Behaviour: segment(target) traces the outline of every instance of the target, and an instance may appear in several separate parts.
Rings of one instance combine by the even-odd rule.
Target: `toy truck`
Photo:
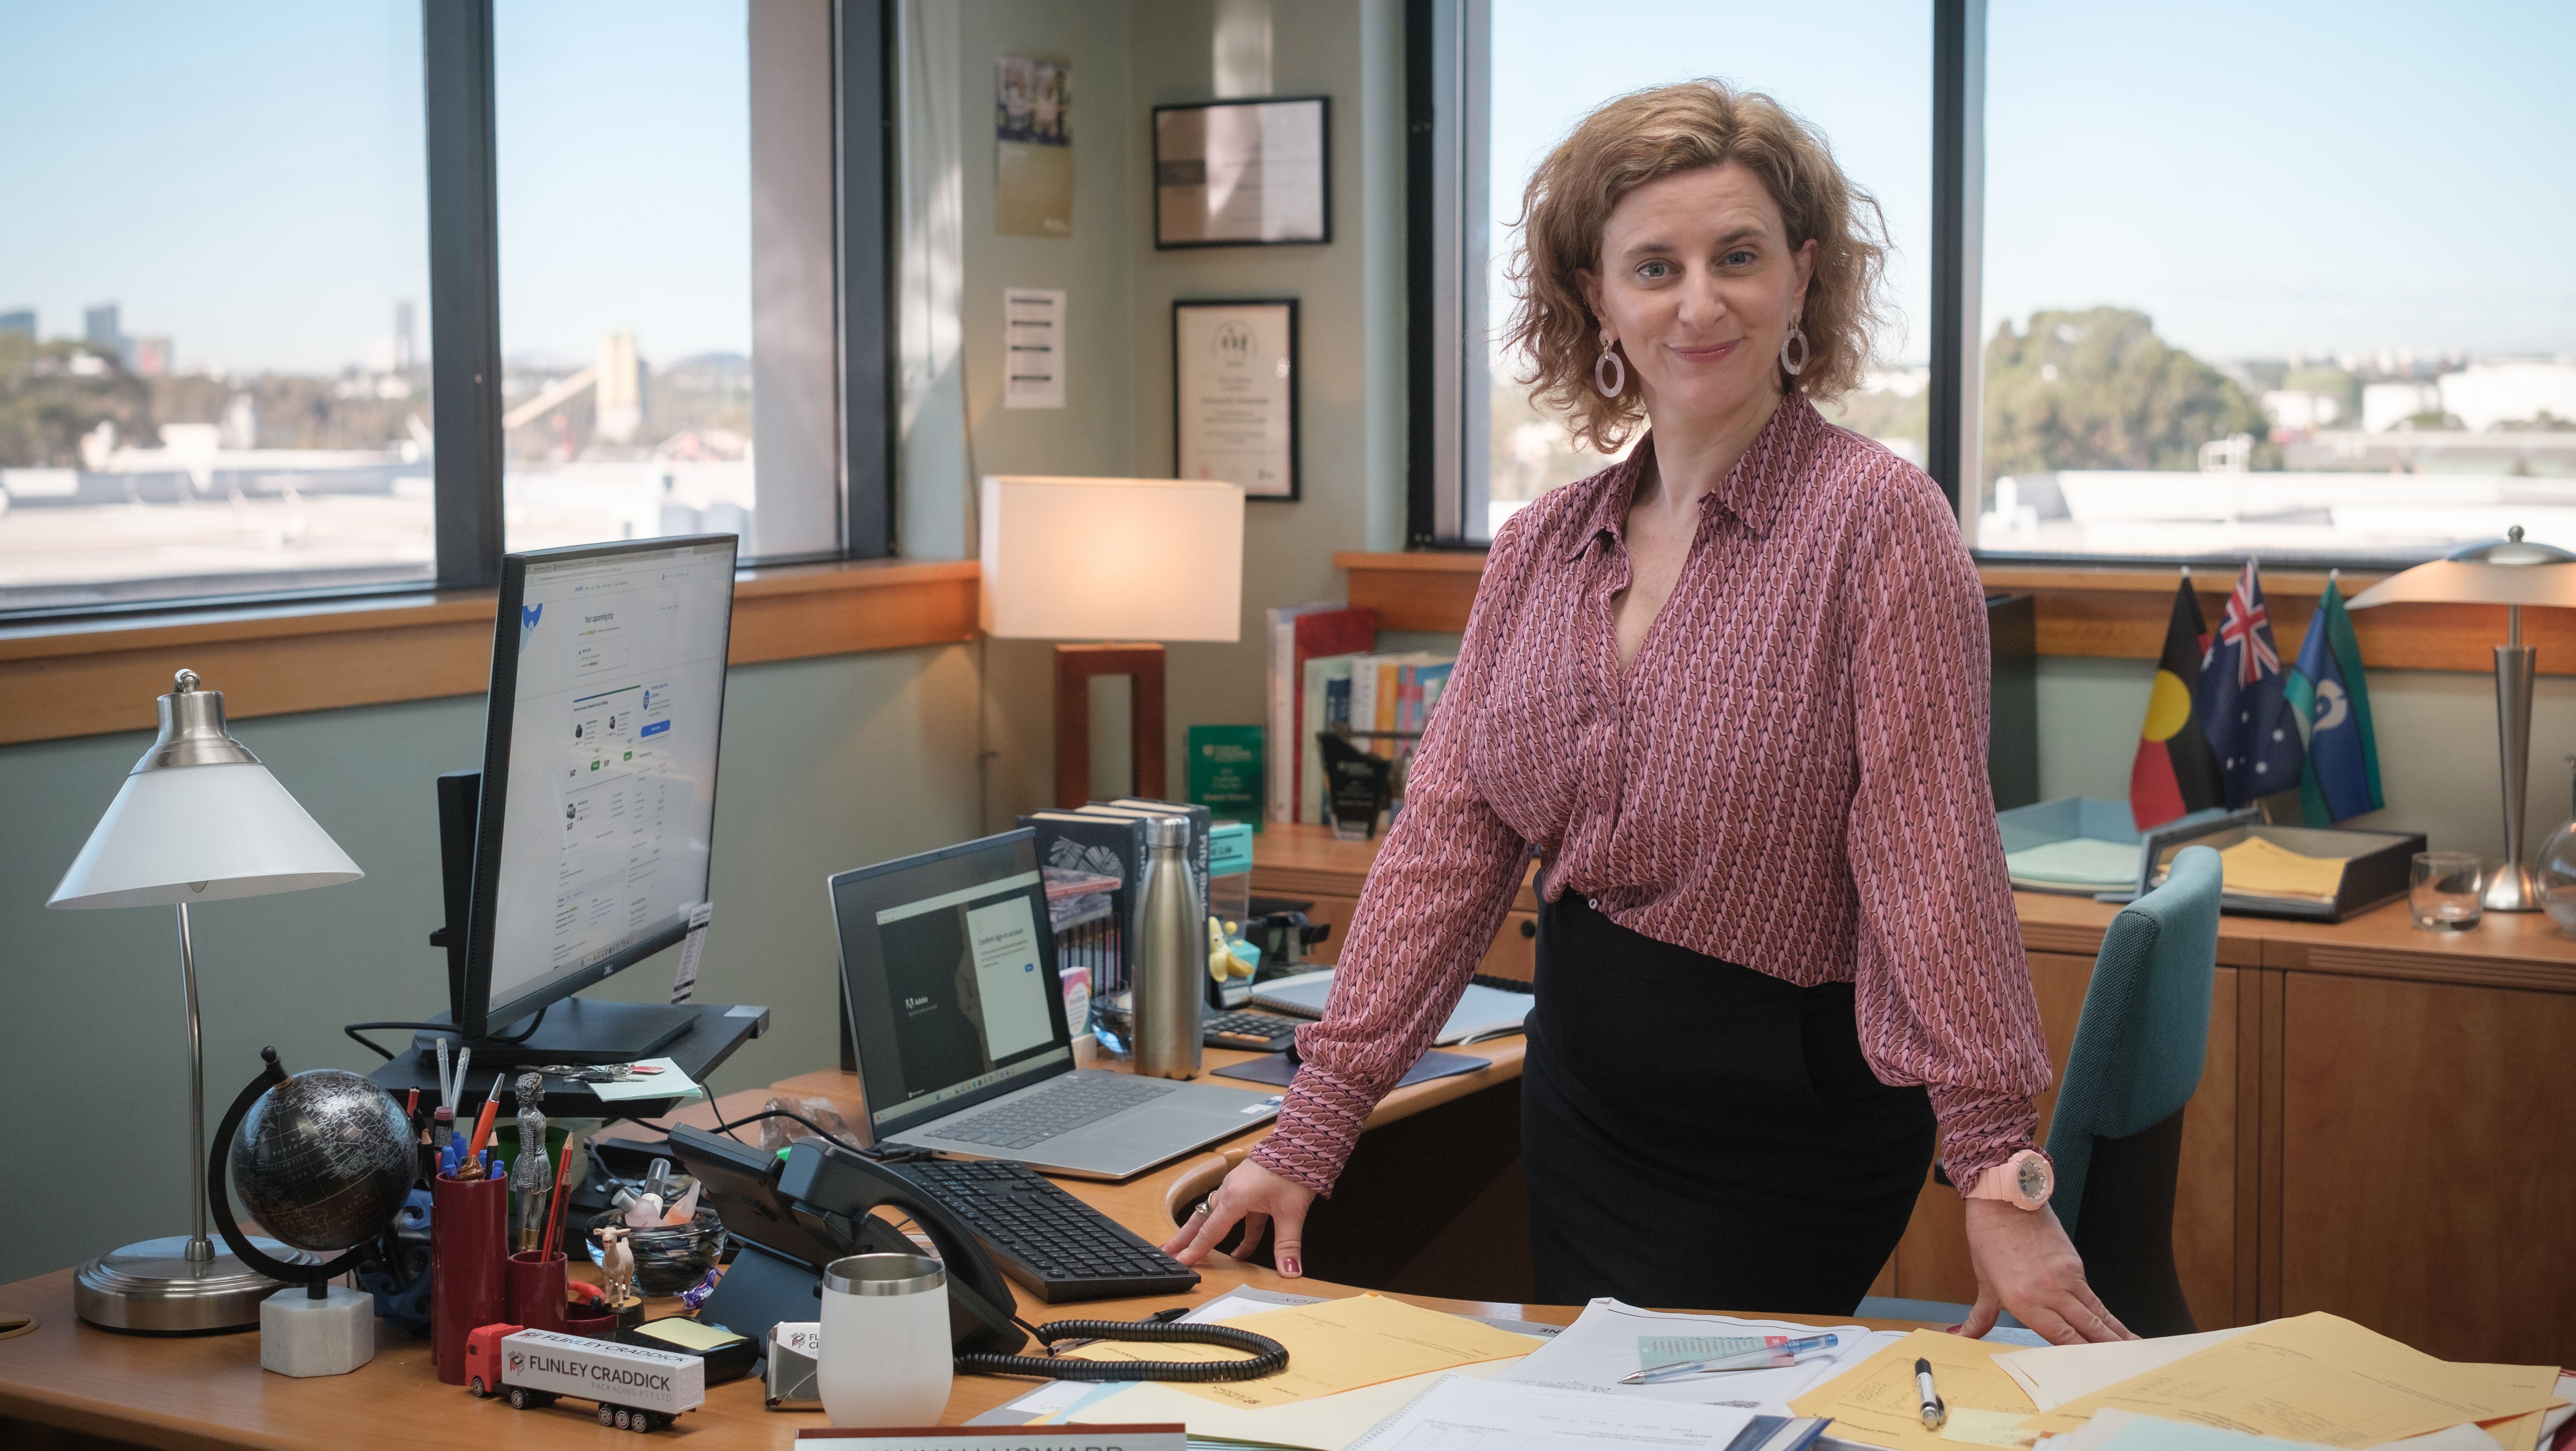
[[[469,1335],[465,1358],[469,1393],[477,1397],[499,1396],[515,1409],[546,1405],[567,1396],[596,1402],[600,1425],[646,1433],[669,1423],[679,1414],[696,1408],[704,1402],[704,1362],[697,1357],[571,1335],[527,1329],[514,1324],[498,1323],[475,1328]]]

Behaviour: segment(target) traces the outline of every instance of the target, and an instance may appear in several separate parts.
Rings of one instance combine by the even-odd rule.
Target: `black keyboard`
[[[1295,1031],[1305,1020],[1256,1011],[1228,1011],[1206,1018],[1203,1023],[1203,1044],[1208,1047],[1261,1052],[1282,1052],[1293,1045]]]
[[[1009,1150],[1022,1149],[1173,1091],[1174,1085],[1131,1075],[1104,1073],[1068,1075],[1050,1089],[970,1117],[940,1124],[935,1131],[939,1137]]]
[[[924,1160],[884,1165],[958,1216],[996,1258],[1004,1272],[1049,1304],[1092,1299],[1183,1293],[1197,1287],[1200,1276],[1021,1163],[997,1160],[962,1161]]]

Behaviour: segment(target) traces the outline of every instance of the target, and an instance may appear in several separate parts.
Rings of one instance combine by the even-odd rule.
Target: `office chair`
[[[2206,1052],[2221,896],[2221,864],[2215,850],[2190,846],[2176,856],[2166,882],[2122,910],[2105,932],[2046,1139],[2057,1177],[2052,1203],[2085,1265],[2088,1282],[2107,1308],[2133,1332],[2149,1337],[2188,1333],[2195,1329],[2173,1258],[2172,1229],[2184,1110],[2201,1077]]]
[[[2215,850],[2189,846],[2176,855],[2166,881],[2115,915],[2096,960],[2046,1140],[2057,1178],[2051,1204],[2084,1263],[2089,1285],[2114,1316],[2141,1337],[2189,1333],[2195,1330],[2173,1260],[2171,1231],[2184,1107],[2198,1085],[2205,1057],[2221,892],[2221,865]],[[1870,1296],[1856,1310],[1859,1315],[1954,1323],[1967,1317],[1969,1305]],[[2020,1324],[2007,1313],[1999,1324]]]

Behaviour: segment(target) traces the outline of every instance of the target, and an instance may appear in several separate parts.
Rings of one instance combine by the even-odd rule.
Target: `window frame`
[[[433,461],[433,574],[425,580],[299,588],[270,588],[14,609],[0,604],[0,626],[300,605],[338,607],[348,601],[498,589],[505,546],[493,0],[421,0]],[[896,554],[897,330],[895,315],[900,147],[894,76],[896,0],[826,0],[832,27],[833,262],[838,548],[820,552],[744,559],[741,569],[891,558]]]
[[[1490,182],[1489,113],[1490,0],[1404,0],[1408,226],[1408,450],[1406,540],[1410,549],[1484,551],[1490,542],[1466,537],[1462,524],[1484,506],[1489,444],[1484,340],[1469,320],[1484,316],[1485,262],[1481,228],[1462,226],[1462,217],[1484,216]],[[2177,567],[2242,568],[2245,553],[2172,556],[2046,553],[1984,549],[1974,542],[1974,521],[1982,511],[1982,294],[1985,215],[1987,0],[1928,0],[1932,13],[1932,114],[1929,363],[1925,471],[1940,485],[1979,563],[2109,571],[2152,571],[2165,588]],[[2423,561],[2357,554],[2281,561],[2293,570],[2396,570]]]

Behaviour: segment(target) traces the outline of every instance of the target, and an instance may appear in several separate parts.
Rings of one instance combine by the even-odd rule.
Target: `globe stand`
[[[233,1254],[222,1257],[250,1267],[266,1285],[251,1315],[262,1332],[261,1362],[263,1369],[293,1377],[345,1374],[371,1361],[374,1353],[374,1296],[329,1283],[359,1266],[368,1253],[364,1243],[327,1262],[273,1240],[251,1238],[239,1228],[227,1190],[231,1146],[246,1117],[266,1093],[290,1080],[273,1046],[262,1048],[263,1071],[243,1088],[218,1128],[206,1173],[207,1193],[201,1197],[201,1210],[211,1209],[215,1225]],[[282,1294],[280,1282],[304,1285],[304,1295]],[[267,1253],[271,1245],[283,1255]]]

